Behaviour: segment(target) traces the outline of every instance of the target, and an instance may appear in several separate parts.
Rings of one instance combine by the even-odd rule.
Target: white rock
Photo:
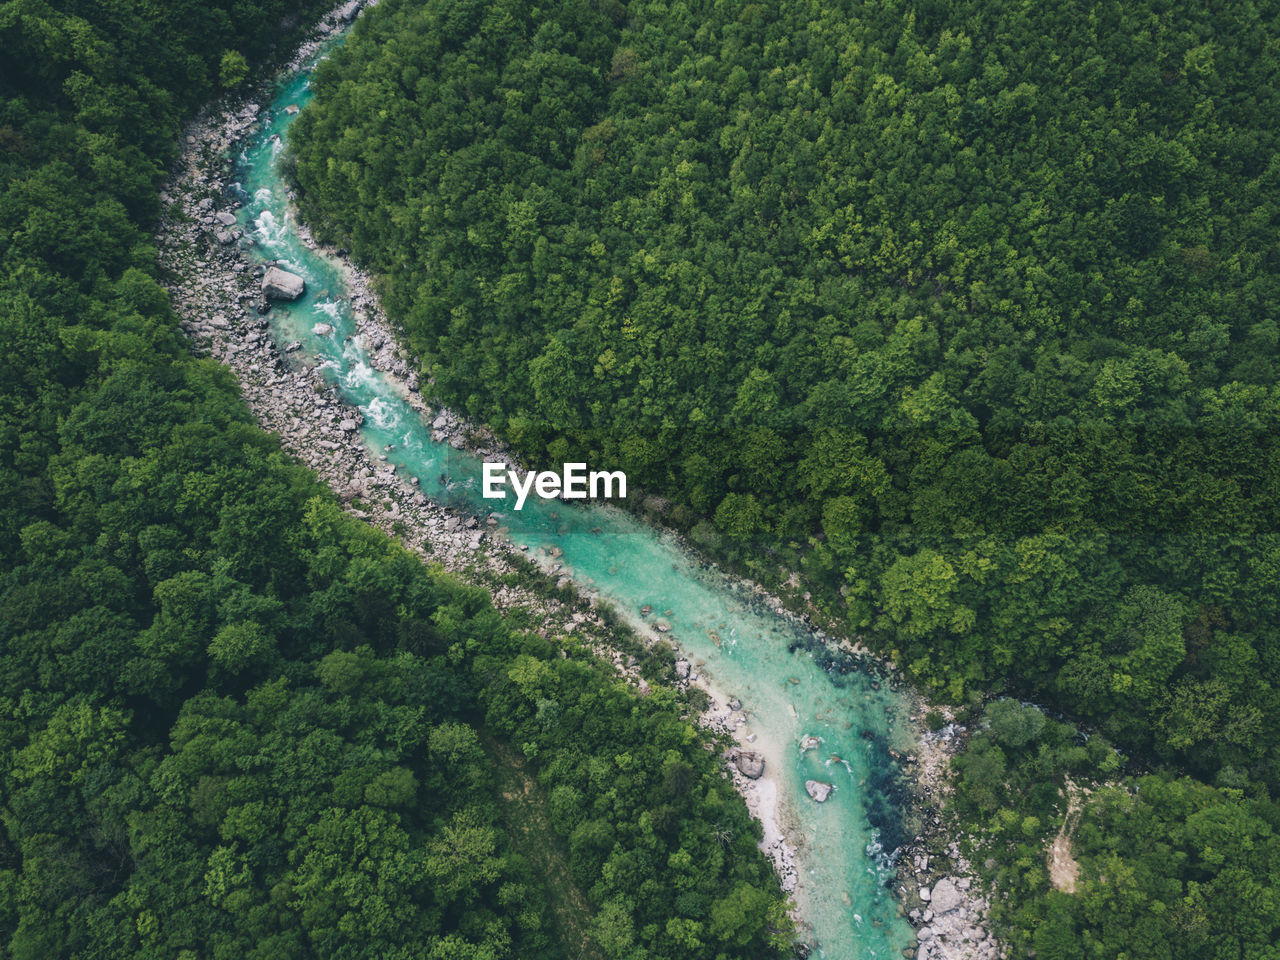
[[[303,278],[297,275],[274,266],[267,269],[262,281],[262,291],[265,296],[277,299],[295,300],[302,295],[305,290],[305,282]]]
[[[334,327],[327,323],[322,322],[314,325],[312,329],[312,333],[317,336],[330,336],[334,331]]]
[[[825,802],[829,797],[833,789],[833,784],[812,780],[807,780],[805,785],[808,795],[815,801],[819,803]]]
[[[932,905],[935,915],[940,916],[958,907],[963,902],[963,897],[952,878],[943,878],[934,885],[932,892]]]

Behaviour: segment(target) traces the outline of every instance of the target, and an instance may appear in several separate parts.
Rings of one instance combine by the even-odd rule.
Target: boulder
[[[932,892],[931,907],[934,912],[935,916],[940,916],[960,906],[963,900],[962,893],[951,878],[943,878],[934,885]]]
[[[675,661],[675,670],[676,676],[680,679],[685,679],[689,676],[690,670],[690,665],[688,661],[682,659]]]
[[[833,789],[833,785],[829,783],[812,780],[806,780],[805,787],[808,794],[814,801],[821,803],[825,802],[829,797]]]
[[[758,779],[763,775],[765,767],[765,761],[762,755],[752,752],[740,752],[735,761],[737,768],[743,775],[751,779]]]
[[[338,20],[344,23],[348,23],[354,20],[360,9],[360,0],[350,0],[337,10],[335,15]]]
[[[273,266],[267,270],[262,280],[262,291],[264,295],[271,298],[287,300],[297,300],[305,290],[305,282],[303,278],[297,275]]]
[[[235,226],[237,221],[235,215],[227,211],[220,211],[215,214],[216,219],[224,226]]]
[[[312,329],[312,333],[317,336],[330,336],[334,331],[334,327],[330,324],[321,322],[314,325]]]

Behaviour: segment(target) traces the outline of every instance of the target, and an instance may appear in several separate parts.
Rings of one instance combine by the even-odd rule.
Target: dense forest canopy
[[[671,517],[703,545],[764,576],[799,565],[819,605],[896,657],[916,679],[958,703],[1001,689],[1035,697],[1098,730],[1086,746],[1071,725],[1004,742],[993,727],[962,774],[960,814],[989,841],[988,860],[1020,902],[1006,910],[1017,942],[1045,957],[1119,956],[1123,916],[1150,933],[1133,956],[1235,957],[1274,943],[1276,908],[1280,775],[1280,473],[1279,327],[1280,23],[1269,4],[898,2],[453,2],[386,0],[316,78],[317,99],[295,128],[294,173],[307,215],[382,277],[386,301],[443,398],[490,423],[533,461],[607,465],[678,502]],[[1088,808],[1082,828],[1085,894],[1050,893],[1039,848],[1066,776],[1108,779],[1122,767],[1103,735],[1153,775]],[[1225,855],[1224,841],[1247,849],[1243,864]]]
[[[314,3],[62,3],[21,0],[0,7],[0,487],[0,956],[22,960],[58,958],[506,960],[564,956],[706,958],[773,956],[790,935],[779,885],[756,846],[758,831],[681,702],[661,690],[642,700],[577,644],[559,645],[497,615],[483,591],[452,581],[358,521],[253,423],[228,370],[188,354],[156,272],[151,230],[160,178],[177,145],[178,121],[220,86],[232,87],[299,38]],[[580,895],[583,929],[569,938],[551,901],[559,892],[537,857],[548,850],[567,865],[556,882]],[[498,786],[515,780],[546,826],[529,832]]]

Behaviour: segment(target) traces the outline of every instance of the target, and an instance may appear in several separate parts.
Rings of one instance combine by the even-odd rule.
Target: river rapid
[[[376,369],[357,326],[348,271],[342,262],[316,248],[296,221],[279,168],[291,121],[310,99],[310,70],[341,36],[338,32],[299,71],[290,70],[274,84],[249,136],[234,152],[230,202],[246,239],[246,255],[262,264],[274,263],[305,278],[308,291],[296,302],[276,304],[266,317],[279,353],[315,363],[345,403],[359,410],[358,433],[375,461],[385,457],[401,476],[414,476],[426,497],[480,517],[496,516],[494,535],[505,537],[588,595],[611,605],[645,636],[664,635],[690,664],[689,671],[726,699],[737,698],[742,707],[729,715],[740,742],[765,756],[767,792],[776,793],[777,817],[796,853],[799,882],[792,894],[813,955],[828,960],[899,958],[916,940],[890,887],[895,875],[886,851],[903,843],[901,777],[894,755],[915,750],[907,715],[909,700],[875,675],[875,662],[835,649],[745,583],[723,574],[687,549],[677,537],[618,508],[531,499],[515,512],[513,496],[503,501],[481,498],[481,459],[450,444],[405,392],[404,384]],[[835,787],[826,803],[815,803],[805,791],[809,779]]]

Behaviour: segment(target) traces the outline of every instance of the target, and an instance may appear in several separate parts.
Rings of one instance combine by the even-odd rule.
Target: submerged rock
[[[262,291],[265,296],[277,299],[292,300],[298,299],[305,290],[305,282],[303,278],[297,275],[273,266],[268,269],[263,277],[262,284]]]
[[[808,794],[815,802],[822,803],[828,799],[834,788],[832,784],[814,780],[806,780],[805,787]]]

